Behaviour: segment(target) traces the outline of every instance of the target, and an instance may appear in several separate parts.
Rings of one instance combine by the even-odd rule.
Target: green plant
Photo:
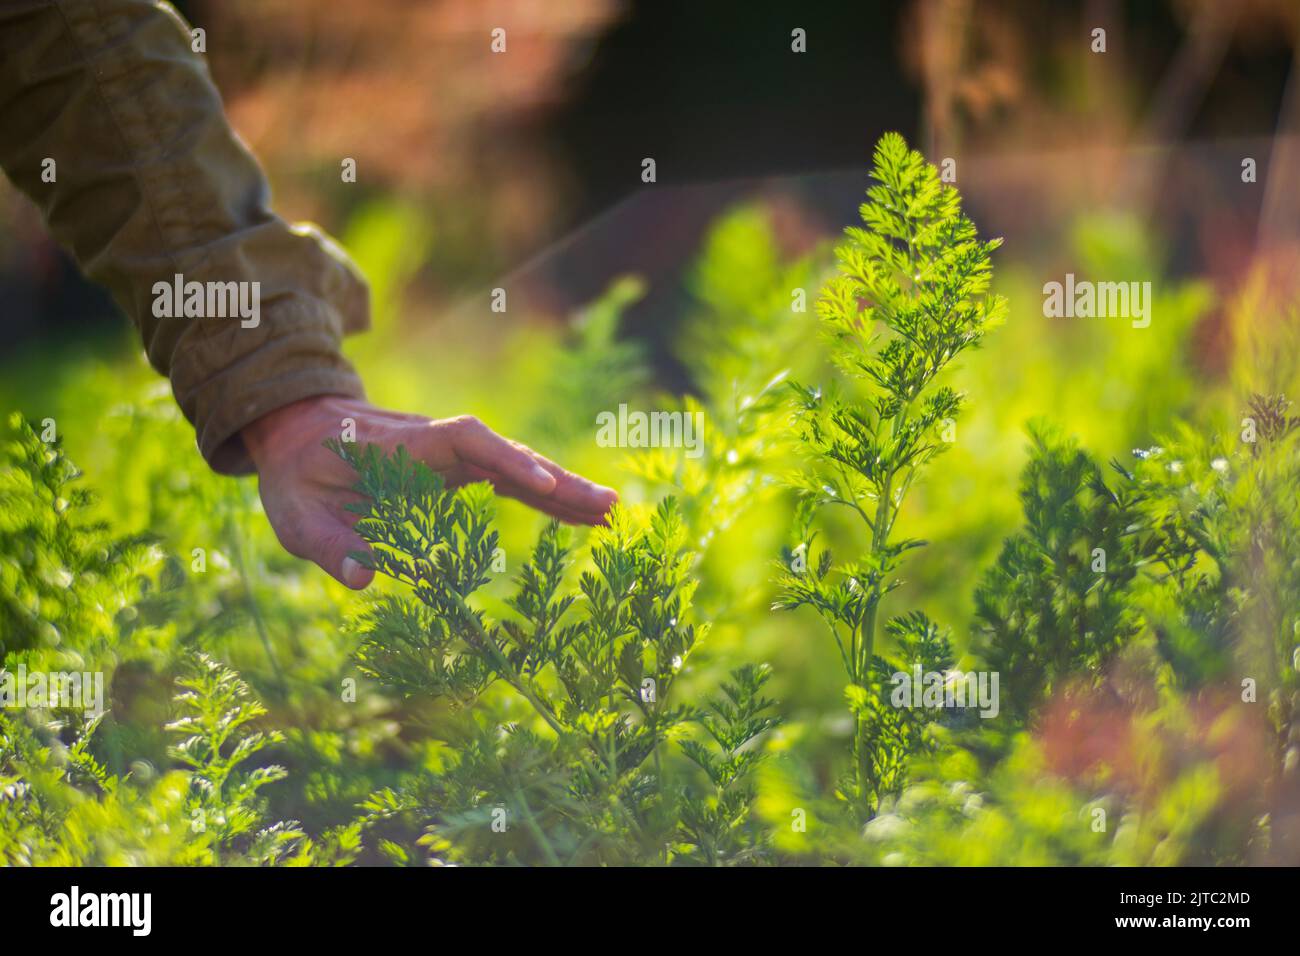
[[[104,718],[74,722],[37,709],[13,715],[0,711],[0,861],[7,865],[271,865],[329,861],[343,855],[345,836],[332,834],[320,851],[293,822],[264,825],[265,804],[255,796],[260,788],[284,777],[283,769],[271,765],[245,773],[236,769],[275,737],[249,731],[245,724],[265,713],[233,671],[202,655],[194,661],[192,675],[182,679],[173,704],[187,714],[168,727],[183,738],[172,752],[184,769],[155,774],[145,766],[124,777],[109,772],[92,751]]]
[[[262,767],[245,774],[239,767],[279,735],[252,731],[248,725],[266,712],[233,671],[206,655],[193,656],[184,645],[220,629],[197,623],[203,611],[221,608],[163,552],[155,534],[124,534],[106,518],[96,519],[97,496],[79,483],[81,473],[56,441],[45,441],[24,419],[15,416],[0,456],[0,500],[0,612],[7,641],[0,650],[0,686],[10,691],[22,674],[75,672],[102,682],[107,714],[66,705],[14,708],[11,695],[0,710],[0,860],[13,865],[111,865],[268,864],[346,859],[346,828],[330,831],[314,844],[293,824],[265,822],[270,813],[257,791],[284,775],[277,767]],[[166,484],[156,486],[156,507],[191,521],[196,501]],[[184,713],[170,728],[182,736],[169,752],[163,725],[169,708]],[[173,674],[184,670],[180,694],[174,695]],[[222,576],[194,576],[221,587]]]
[[[766,857],[769,849],[764,835],[753,827],[752,808],[756,795],[753,777],[756,766],[766,754],[754,742],[780,722],[770,711],[774,702],[764,697],[762,692],[771,675],[766,666],[746,665],[731,673],[731,680],[722,684],[722,691],[696,719],[707,733],[707,740],[684,740],[681,747],[686,756],[705,773],[711,788],[703,794],[684,793],[681,803],[680,835],[693,857],[708,865],[748,863]]]
[[[113,536],[105,522],[88,517],[96,496],[77,483],[82,473],[60,450],[58,441],[45,442],[21,415],[10,416],[9,431],[0,475],[0,659],[22,653],[25,659],[61,659],[78,667],[78,656],[94,654],[119,635],[119,612],[126,611],[129,620],[146,587],[141,571],[153,561],[150,535]]]
[[[550,523],[519,573],[509,618],[495,621],[469,603],[472,594],[490,581],[497,550],[489,489],[481,484],[448,491],[439,476],[400,447],[394,455],[335,442],[331,447],[359,473],[356,530],[372,549],[355,557],[410,588],[413,595],[384,597],[358,618],[358,660],[365,673],[406,694],[441,695],[458,704],[478,701],[497,684],[530,709],[533,719],[492,722],[481,704],[445,767],[398,790],[380,792],[367,804],[372,823],[412,812],[427,818],[424,844],[455,859],[561,863],[671,860],[668,838],[675,818],[672,789],[664,784],[665,749],[694,714],[670,696],[704,630],[691,622],[691,557],[684,547],[685,533],[674,502],[667,499],[646,519],[621,506],[611,513],[608,528],[597,529],[575,594],[564,589],[570,552],[565,531]],[[410,854],[389,840],[389,856],[406,861]],[[745,743],[767,726],[746,725]],[[746,696],[746,722],[760,704]]]
[[[1185,570],[1191,558],[1188,537],[1165,523],[1150,528],[1142,511],[1143,497],[1118,465],[1113,489],[1097,463],[1073,441],[1041,421],[1030,425],[1031,456],[1022,473],[1020,493],[1026,528],[1006,539],[995,564],[986,572],[974,595],[984,657],[1015,691],[1009,709],[1023,720],[1065,679],[1089,674],[1096,683],[1106,662],[1141,631],[1142,621],[1132,593],[1140,571],[1160,567],[1172,575]]]
[[[1182,425],[1157,445],[1135,451],[1132,466],[1113,461],[1110,482],[1092,456],[1044,422],[1031,425],[1031,455],[1020,481],[1025,528],[1007,538],[994,565],[986,571],[976,594],[980,653],[1017,687],[1016,715],[1023,720],[1068,679],[1098,685],[1120,651],[1147,642],[1177,686],[1191,691],[1221,682],[1236,671],[1267,674],[1270,684],[1284,680],[1293,636],[1286,598],[1300,583],[1288,570],[1287,553],[1298,518],[1289,503],[1291,483],[1299,478],[1286,457],[1293,429],[1287,425],[1287,401],[1254,397],[1250,408],[1261,424],[1257,436],[1242,442]]]
[[[1031,426],[1031,454],[1021,480],[1024,528],[1010,536],[977,591],[978,650],[1011,689],[1004,733],[952,734],[917,766],[918,783],[891,805],[891,821],[876,858],[911,863],[1028,864],[1234,864],[1293,860],[1300,838],[1294,809],[1300,790],[1295,758],[1300,724],[1295,598],[1300,592],[1294,557],[1300,538],[1300,476],[1289,402],[1279,396],[1251,396],[1240,437],[1179,425],[1157,444],[1134,452],[1131,466],[1113,462],[1109,480],[1089,453],[1045,423]],[[1109,815],[1110,826],[1093,826],[1099,811]]]
[[[895,528],[906,494],[925,468],[945,447],[945,431],[953,429],[963,398],[936,380],[963,351],[974,347],[1005,312],[1004,300],[989,294],[991,253],[1000,242],[979,240],[972,222],[961,212],[958,191],[941,183],[937,171],[896,134],[885,134],[875,150],[872,185],[860,210],[864,227],[850,227],[836,252],[841,273],[825,285],[816,306],[836,363],[856,390],[844,395],[796,383],[798,433],[809,463],[796,479],[804,503],[799,547],[786,555],[779,608],[813,607],[830,628],[849,679],[849,697],[855,720],[853,770],[841,791],[864,818],[874,814],[883,795],[899,787],[898,763],[907,757],[907,743],[885,729],[878,674],[882,665],[876,625],[882,599],[899,584],[895,575],[902,555],[924,542],[897,536]],[[870,541],[860,557],[835,568],[829,549],[814,555],[811,523],[817,512],[829,505],[844,506],[860,518]],[[924,671],[942,670],[946,653],[938,640],[928,638],[913,645]],[[933,626],[921,616],[909,616],[890,629],[899,636],[933,634]]]
[[[169,752],[178,762],[189,768],[190,796],[188,807],[191,828],[199,832],[211,829],[213,850],[238,842],[247,843],[246,857],[260,863],[273,863],[300,850],[304,835],[295,822],[278,823],[260,830],[254,829],[265,813],[265,805],[258,795],[260,789],[287,776],[284,768],[276,765],[261,766],[245,772],[240,766],[268,746],[284,740],[278,731],[265,732],[252,729],[252,723],[267,713],[265,707],[252,696],[246,684],[232,670],[201,653],[190,663],[189,672],[176,681],[181,689],[174,699],[182,714],[165,728],[179,739]]]

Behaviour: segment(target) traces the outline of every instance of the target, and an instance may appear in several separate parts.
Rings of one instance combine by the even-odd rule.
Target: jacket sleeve
[[[368,326],[368,288],[339,247],[313,227],[289,224],[271,212],[268,184],[256,161],[230,127],[203,59],[192,51],[190,30],[169,5],[141,0],[0,0],[0,164],[14,184],[39,206],[54,237],[73,254],[86,275],[106,286],[140,330],[150,364],[170,378],[177,403],[196,428],[197,445],[214,470],[231,475],[253,471],[239,434],[241,428],[277,407],[318,394],[362,396],[361,381],[340,353],[341,337]],[[260,315],[256,325],[236,317],[158,318],[155,307],[155,283],[174,285],[178,274],[185,283],[260,283]]]

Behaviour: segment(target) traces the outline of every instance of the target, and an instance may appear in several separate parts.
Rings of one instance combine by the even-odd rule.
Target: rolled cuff
[[[244,329],[234,319],[220,337],[230,337],[230,349],[214,347],[210,340],[203,349],[177,355],[172,368],[173,390],[180,407],[194,425],[199,450],[215,472],[228,475],[245,475],[256,471],[240,434],[243,428],[272,411],[305,398],[325,395],[364,398],[364,386],[353,368],[339,353],[340,320],[330,305],[319,300],[288,299],[266,309],[258,328]],[[207,376],[204,358],[213,354],[238,356]]]

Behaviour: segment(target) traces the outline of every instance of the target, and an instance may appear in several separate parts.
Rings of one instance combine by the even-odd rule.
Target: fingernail
[[[555,479],[553,475],[539,464],[534,463],[532,467],[533,474],[539,485],[548,488],[553,488],[555,484]]]
[[[346,557],[342,564],[342,577],[346,585],[354,589],[362,587],[365,583],[366,570],[361,564],[351,557]]]

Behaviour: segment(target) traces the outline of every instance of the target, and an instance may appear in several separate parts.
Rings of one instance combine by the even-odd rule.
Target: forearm
[[[339,352],[340,337],[367,325],[367,288],[340,250],[313,230],[292,226],[269,211],[269,189],[259,166],[227,124],[222,104],[201,57],[191,52],[189,32],[171,8],[137,0],[5,0],[0,8],[0,162],[10,179],[40,207],[53,234],[91,278],[105,285],[139,329],[151,364],[170,377],[179,405],[196,428],[199,447],[216,470],[235,473],[252,469],[239,437],[240,429],[275,408],[313,394],[362,395],[361,383]],[[259,313],[255,323],[226,316],[156,315],[156,283],[173,284],[178,274],[184,282],[258,284]]]

